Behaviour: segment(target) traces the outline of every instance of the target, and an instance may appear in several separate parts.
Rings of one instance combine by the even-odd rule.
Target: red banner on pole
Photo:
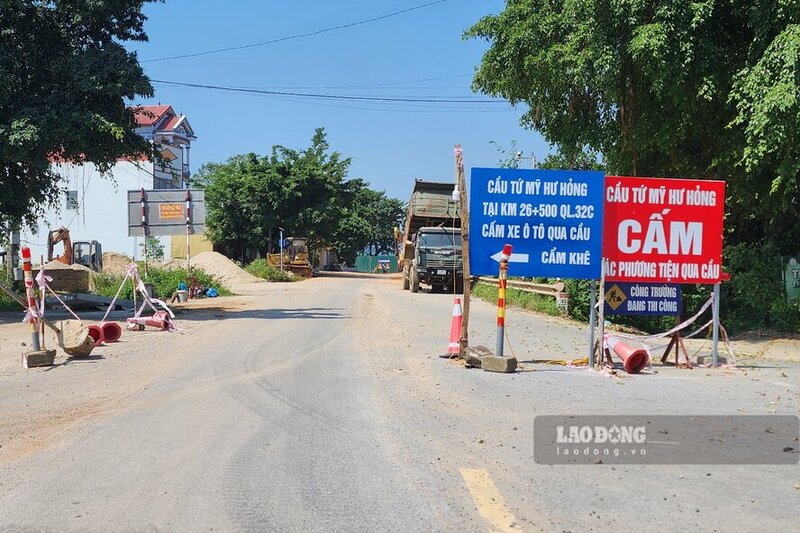
[[[725,185],[724,181],[606,176],[604,189],[603,270],[608,281],[690,283],[712,284],[721,281],[721,271]]]

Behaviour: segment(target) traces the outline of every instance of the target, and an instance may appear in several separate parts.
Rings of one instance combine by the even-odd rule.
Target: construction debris
[[[84,325],[79,320],[65,320],[58,323],[58,328],[61,332],[57,334],[58,343],[65,353],[76,358],[84,358],[90,355],[95,345],[93,338],[89,334],[89,328]]]
[[[500,357],[492,355],[483,357],[481,360],[483,370],[488,372],[507,373],[512,373],[517,369],[518,363],[515,357]]]
[[[56,352],[55,350],[41,350],[37,351],[22,353],[22,366],[26,369],[34,367],[52,366],[54,363]]]

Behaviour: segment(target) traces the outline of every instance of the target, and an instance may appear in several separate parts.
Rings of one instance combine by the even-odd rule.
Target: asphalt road
[[[744,371],[668,370],[627,378],[614,378],[591,371],[526,363],[525,372],[503,375],[468,369],[436,356],[446,350],[452,295],[402,292],[398,280],[340,275],[288,285],[258,285],[243,304],[217,312],[184,315],[188,335],[127,337],[127,355],[0,378],[0,405],[6,406],[0,436],[28,435],[25,425],[48,425],[48,432],[30,431],[30,439],[43,441],[0,460],[0,531],[491,531],[780,531],[794,529],[800,500],[800,466],[589,465],[585,466],[539,466],[533,459],[533,419],[539,414],[798,414],[800,402],[800,367],[770,363]],[[586,331],[579,324],[510,311],[509,346],[521,360],[586,356]],[[494,345],[493,307],[474,303],[472,344]],[[65,416],[62,408],[77,397],[95,407],[80,416]],[[105,390],[103,398],[80,395],[94,389]]]

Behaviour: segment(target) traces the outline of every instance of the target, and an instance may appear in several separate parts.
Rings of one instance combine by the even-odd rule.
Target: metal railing
[[[552,284],[547,284],[537,283],[508,279],[507,284],[508,288],[513,288],[522,292],[534,293],[553,297],[558,299],[559,295],[564,293],[565,285],[562,281]],[[495,284],[498,282],[498,278],[482,276],[478,277],[478,281]]]

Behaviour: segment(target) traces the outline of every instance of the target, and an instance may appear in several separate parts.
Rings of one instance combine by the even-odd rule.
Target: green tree
[[[122,41],[144,41],[142,6],[149,0],[120,0],[104,2],[80,0],[2,0],[0,13],[0,160],[0,226],[34,221],[47,205],[55,203],[59,194],[59,177],[50,170],[49,160],[54,154],[66,160],[94,162],[101,170],[107,170],[118,158],[153,153],[150,144],[135,133],[134,115],[125,105],[126,99],[152,95],[153,89],[138,62],[136,55],[123,48]]]
[[[584,147],[579,150],[567,153],[558,146],[557,151],[546,156],[542,162],[531,161],[536,168],[554,170],[566,169],[575,170],[603,170],[603,165],[599,162],[600,155],[595,151]],[[488,141],[496,148],[499,157],[498,168],[520,168],[522,159],[530,159],[523,155],[522,151],[517,149],[517,140],[511,140],[509,149],[505,148],[495,141]]]
[[[273,251],[271,244],[277,242],[279,226],[285,229],[285,236],[306,236],[315,245],[332,245],[340,256],[347,260],[369,245],[378,250],[391,249],[392,229],[402,216],[402,202],[386,198],[384,194],[370,190],[364,180],[347,178],[351,160],[330,149],[324,129],[316,129],[309,148],[297,150],[275,145],[269,156],[247,154],[234,156],[225,163],[204,165],[197,173],[194,184],[205,188],[207,205],[207,233],[213,242],[222,246],[233,256],[245,257],[245,250],[257,250],[261,253]]]
[[[722,179],[728,182],[728,242],[756,242],[766,237],[778,241],[783,250],[800,248],[800,224],[798,220],[800,151],[800,0],[707,0],[692,2],[681,0],[642,1],[638,0],[508,0],[502,13],[485,17],[464,33],[467,38],[483,38],[490,43],[472,82],[475,90],[528,106],[521,119],[522,125],[540,131],[571,162],[584,150],[601,153],[608,173]]]
[[[139,242],[139,248],[144,258],[146,249],[148,259],[158,261],[163,261],[165,254],[165,249],[163,244],[159,238],[152,236],[147,236],[146,242]]]
[[[584,149],[579,151],[571,151],[568,155],[560,150],[547,156],[537,168],[556,170],[562,169],[579,170],[593,170],[597,171],[605,169],[603,165],[599,160],[599,153],[588,149]]]
[[[345,210],[337,224],[331,243],[340,259],[346,261],[351,264],[355,263],[356,255],[363,251],[373,254],[395,253],[394,236],[393,228],[401,226],[405,212],[405,204],[399,200],[387,197],[385,192],[371,190],[364,184],[356,193],[355,198],[350,207]]]

